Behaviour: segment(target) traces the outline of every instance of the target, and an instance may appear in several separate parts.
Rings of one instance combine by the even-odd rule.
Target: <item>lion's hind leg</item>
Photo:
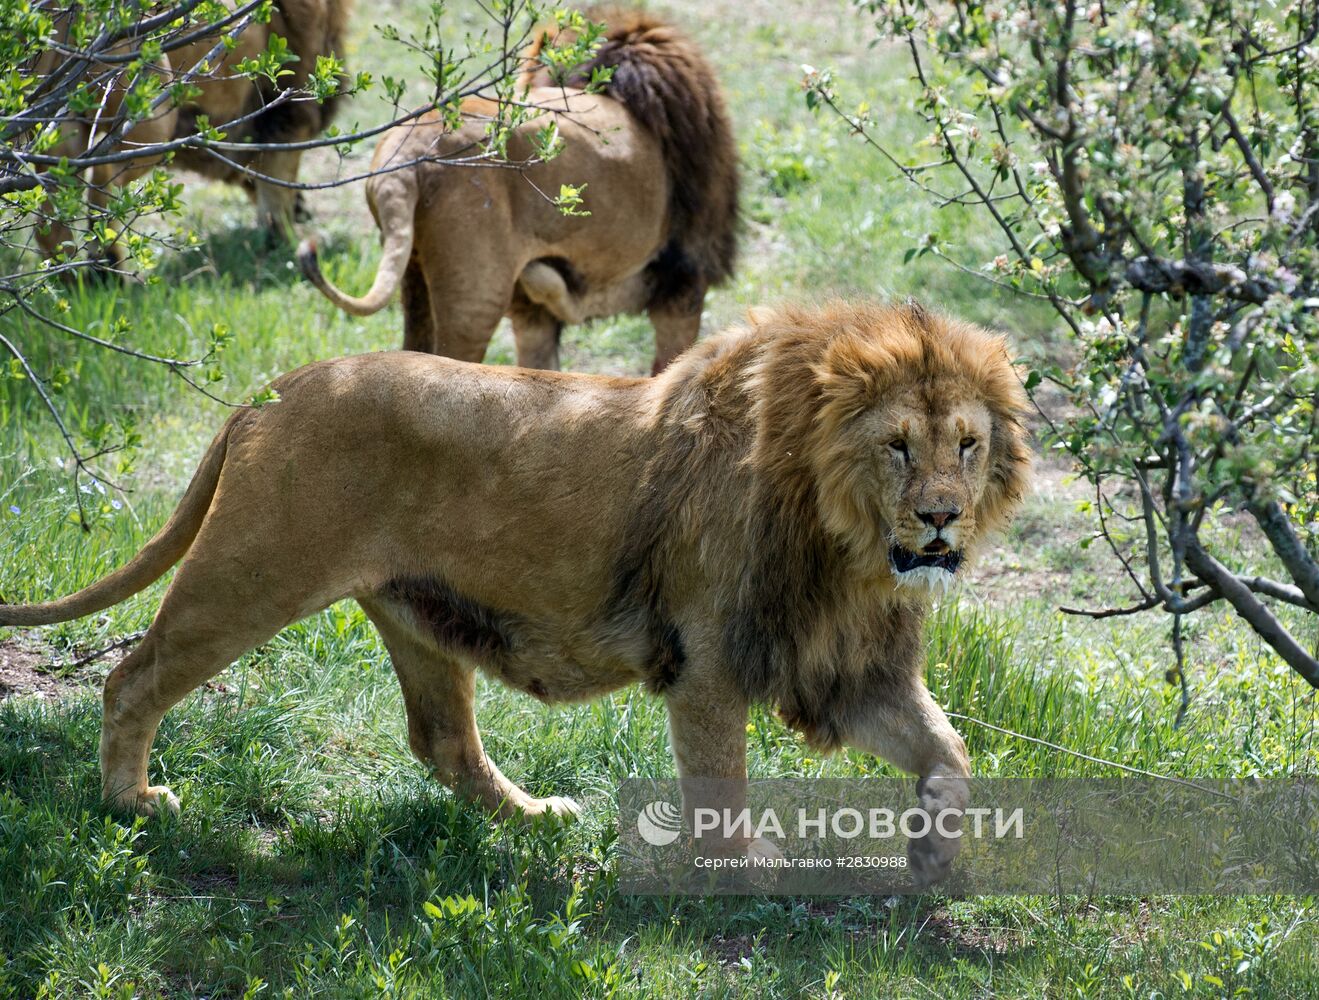
[[[532,817],[547,814],[573,818],[580,810],[573,800],[561,797],[535,798],[504,776],[484,751],[475,716],[475,672],[418,634],[400,619],[400,611],[391,602],[358,599],[379,631],[389,653],[401,687],[406,709],[410,748],[447,787],[503,818]]]
[[[477,239],[455,249],[444,211],[418,211],[412,258],[420,263],[430,304],[430,330],[424,344],[419,334],[406,333],[405,348],[423,350],[441,356],[474,363],[482,362],[490,342],[513,299],[517,279],[515,247],[507,247],[497,240]],[[409,280],[405,271],[404,304],[409,318],[421,308],[410,304]]]
[[[265,502],[260,492],[246,494],[240,477],[228,480],[228,508],[225,500],[226,480],[222,479],[214,503],[162,600],[156,616],[139,646],[106,678],[100,751],[103,799],[109,806],[152,814],[164,808],[178,810],[177,800],[167,787],[148,785],[147,765],[151,746],[163,714],[196,688],[292,622],[323,609],[348,590],[335,587],[333,561],[316,563],[288,544],[286,528],[276,519],[250,523],[243,514]],[[277,539],[282,530],[287,537],[283,547]]]
[[[160,642],[152,629],[126,658],[107,676],[103,691],[103,716],[99,751],[102,781],[102,801],[111,809],[151,816],[161,811],[179,812],[179,800],[168,787],[148,785],[148,758],[158,725],[168,707],[152,697],[154,685],[143,682],[158,672],[161,657]]]
[[[401,287],[401,301],[404,329],[403,350],[425,352],[430,351],[434,324],[431,311],[430,294],[419,258],[414,253],[405,270]]]
[[[529,301],[520,295],[516,295],[510,313],[516,347],[517,364],[522,367],[557,371],[560,367],[560,341],[563,325],[550,311]]]
[[[134,811],[150,816],[165,810],[178,812],[179,801],[167,786],[148,784],[148,762],[151,746],[165,712],[244,653],[275,635],[286,622],[272,619],[269,611],[247,615],[231,614],[222,601],[192,586],[181,592],[175,583],[143,640],[107,677],[103,692],[103,716],[100,746],[103,802],[112,809]]]
[[[652,375],[659,374],[680,354],[694,344],[699,334],[704,293],[692,295],[689,299],[654,307],[649,310],[649,315],[655,334],[656,351],[652,366]]]

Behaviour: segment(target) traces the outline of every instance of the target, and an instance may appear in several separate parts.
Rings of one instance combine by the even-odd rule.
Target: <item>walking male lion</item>
[[[548,702],[581,700],[636,682],[664,696],[679,777],[745,780],[748,705],[770,704],[817,748],[858,747],[921,777],[919,805],[930,812],[965,807],[969,769],[963,742],[924,686],[922,624],[932,594],[953,578],[1018,505],[1028,479],[1020,386],[999,337],[917,309],[842,304],[763,315],[694,347],[654,380],[487,367],[401,351],[310,364],[275,381],[281,402],[236,412],[218,434],[167,525],[127,565],[69,598],[28,606],[0,606],[0,625],[40,625],[91,614],[135,594],[183,559],[142,643],[106,679],[100,757],[106,802],[146,813],[179,806],[169,789],[148,784],[148,753],[162,715],[182,697],[285,626],[348,596],[357,600],[380,631],[402,686],[412,750],[450,787],[500,815],[572,812],[570,799],[531,797],[503,775],[483,751],[474,713],[475,669]],[[936,832],[911,844],[912,868],[923,883],[945,874],[959,843]],[[685,797],[689,817],[701,799]]]
[[[320,272],[314,242],[304,242],[298,253],[305,274],[335,305],[357,316],[378,312],[401,286],[405,348],[479,363],[502,316],[511,317],[519,366],[557,369],[562,326],[625,312],[646,311],[656,332],[655,372],[696,340],[706,290],[731,276],[736,248],[738,182],[735,140],[715,73],[695,43],[648,13],[609,9],[591,15],[609,26],[603,43],[593,59],[560,86],[542,69],[525,73],[525,101],[543,112],[520,126],[507,143],[510,163],[531,160],[537,134],[550,123],[556,125],[564,147],[554,159],[523,169],[481,169],[449,161],[480,149],[496,106],[474,97],[462,104],[462,124],[451,130],[437,111],[387,131],[376,151],[365,193],[384,240],[382,259],[370,291],[356,299],[333,286]],[[550,201],[565,185],[583,188],[585,214],[566,215]],[[602,93],[587,94],[583,86],[599,67],[614,69]],[[534,63],[544,35],[527,58]]]

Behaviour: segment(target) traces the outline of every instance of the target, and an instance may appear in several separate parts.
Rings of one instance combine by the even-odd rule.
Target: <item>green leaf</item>
[[[591,212],[580,207],[585,203],[582,195],[588,185],[584,183],[579,186],[567,184],[561,184],[558,196],[554,199],[553,203],[563,215],[568,216],[583,217],[590,216]]]

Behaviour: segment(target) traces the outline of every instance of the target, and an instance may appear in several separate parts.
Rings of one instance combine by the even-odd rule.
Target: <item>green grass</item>
[[[551,995],[824,995],[824,976],[836,971],[838,995],[1057,995],[1122,994],[1121,977],[1132,976],[1137,996],[1180,994],[1179,973],[1191,975],[1202,995],[1218,995],[1205,974],[1265,996],[1306,996],[1319,986],[1316,925],[1308,901],[1243,898],[919,898],[889,906],[879,899],[649,899],[619,894],[611,870],[613,788],[628,774],[671,775],[660,704],[634,691],[595,704],[551,713],[495,685],[482,685],[481,716],[491,754],[532,791],[573,793],[587,805],[585,821],[568,829],[498,827],[427,780],[407,750],[401,705],[387,660],[359,611],[343,605],[289,630],[221,676],[223,687],[190,698],[165,720],[152,765],[186,802],[179,821],[127,824],[105,817],[96,804],[98,700],[90,693],[47,705],[29,698],[0,704],[0,709],[0,932],[8,975],[22,996],[57,972],[59,990],[93,994],[99,964],[143,995],[239,995],[259,978],[277,993],[375,996],[389,984],[401,995],[498,996],[534,987]],[[930,684],[948,709],[1172,774],[1231,774],[1253,759],[1262,774],[1282,774],[1314,755],[1294,717],[1296,685],[1265,662],[1236,664],[1212,718],[1197,729],[1174,730],[1163,684],[1066,671],[1023,655],[1012,639],[1017,625],[960,613],[950,605],[931,625]],[[757,712],[750,740],[754,775],[889,773],[872,759],[854,753],[820,761],[769,715]],[[987,730],[963,726],[978,773],[1007,775],[1106,773]],[[1245,971],[1235,973],[1234,946],[1253,956]]]
[[[1312,899],[1191,897],[911,899],[655,899],[621,895],[613,879],[614,789],[625,776],[671,776],[662,704],[636,690],[573,709],[549,710],[494,684],[481,684],[479,714],[488,750],[506,772],[535,794],[573,794],[587,809],[573,828],[495,826],[437,786],[409,753],[399,692],[381,644],[357,607],[346,603],[288,629],[186,700],[164,720],[150,766],[185,802],[180,820],[124,824],[98,807],[99,692],[84,685],[55,700],[23,696],[0,703],[0,996],[477,996],[1026,997],[1319,996],[1319,927]],[[929,631],[929,685],[948,710],[1143,769],[1178,775],[1280,775],[1316,769],[1315,696],[1225,612],[1193,618],[1192,713],[1175,729],[1176,690],[1165,683],[1167,621],[1156,618],[1095,623],[1059,616],[1059,602],[1118,599],[1122,588],[1097,548],[1077,547],[1089,525],[1063,487],[1035,498],[993,562],[1028,587],[1003,598],[1004,576],[981,574],[935,615]],[[833,294],[914,295],[1011,332],[1023,353],[1055,350],[1047,318],[928,258],[902,263],[923,232],[936,232],[975,261],[993,242],[982,220],[927,206],[870,152],[802,110],[798,64],[835,67],[856,95],[892,111],[890,145],[907,149],[922,137],[901,58],[866,47],[867,28],[839,9],[721,2],[677,9],[719,58],[743,147],[748,224],[739,277],[708,300],[707,331],[738,318],[749,304]],[[121,563],[162,523],[225,411],[163,370],[80,349],[12,316],[1,320],[44,372],[61,363],[77,376],[60,398],[77,431],[130,418],[142,436],[120,509],[90,486],[84,500],[99,516],[86,534],[69,521],[76,506],[57,435],[23,382],[0,382],[0,595],[13,602],[73,591]],[[288,250],[265,248],[238,193],[191,184],[188,220],[206,235],[201,254],[165,261],[158,285],[70,291],[68,321],[95,332],[121,314],[133,319],[132,343],[157,353],[196,354],[217,320],[235,331],[219,392],[238,400],[276,373],[318,358],[397,346],[397,309],[361,321],[340,314],[295,276]],[[358,187],[313,196],[327,273],[346,288],[365,288],[379,258]],[[876,759],[852,752],[821,760],[768,714],[757,711],[749,738],[752,776],[890,774]],[[1112,775],[1110,769],[960,721],[980,775]],[[652,350],[645,321],[626,317],[569,332],[564,362],[575,369],[643,372]],[[147,625],[165,582],[103,615],[25,634],[66,660]],[[376,70],[408,75],[406,62],[370,36],[362,13],[355,60],[386,59]],[[488,360],[511,360],[506,330]],[[349,117],[376,117],[368,98]],[[74,679],[97,680],[104,662]]]

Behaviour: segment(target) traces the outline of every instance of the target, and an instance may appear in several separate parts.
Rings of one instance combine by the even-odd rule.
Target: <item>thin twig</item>
[[[86,461],[79,450],[67,426],[41,380],[31,366],[26,357],[7,337],[0,333],[0,343],[19,363],[46,408],[51,415],[65,443],[75,462],[75,481],[73,490],[78,507],[80,527],[86,532],[90,529],[77,480],[80,473],[85,472],[94,478],[98,478],[94,472],[86,467]]]
[[[1150,597],[1136,604],[1125,607],[1095,610],[1061,606],[1058,610],[1065,614],[1088,617],[1096,620],[1100,619],[1137,614],[1157,607],[1161,602],[1158,597]]]
[[[1107,766],[1133,774],[1186,786],[1234,802],[1233,796],[1186,779],[1154,772],[1088,754],[1036,737],[1010,730],[961,713],[945,712],[949,718],[972,723],[999,733],[1029,742],[1091,762]]]
[[[135,642],[147,633],[144,629],[129,634],[104,647],[86,655],[68,664],[56,664],[57,669],[61,672],[72,671],[101,658],[109,653]]]

